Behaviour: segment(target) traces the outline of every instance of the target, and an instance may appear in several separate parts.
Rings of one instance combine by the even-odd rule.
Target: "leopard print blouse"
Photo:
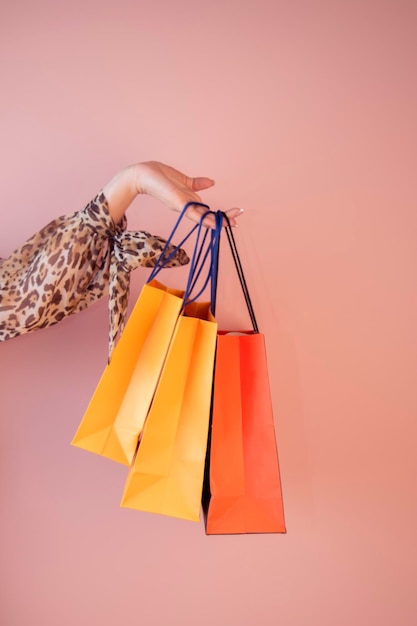
[[[125,217],[116,225],[111,217],[105,196],[101,191],[83,210],[54,220],[33,236],[6,259],[0,259],[0,341],[55,324],[66,316],[84,309],[104,295],[109,294],[109,315],[110,327],[108,348],[110,356],[118,335],[122,331],[129,294],[130,272],[138,266],[153,267],[164,247],[166,240],[143,231],[126,231],[127,221]],[[185,265],[189,260],[185,252],[180,248],[168,263],[167,267]],[[166,256],[173,252],[174,246],[169,246],[166,252]]]

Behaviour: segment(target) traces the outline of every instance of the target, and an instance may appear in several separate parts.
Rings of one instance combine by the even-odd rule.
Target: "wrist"
[[[103,188],[103,192],[108,202],[110,213],[116,223],[122,218],[127,209],[139,193],[135,183],[135,171],[134,166],[129,166],[119,171],[107,185]]]
[[[147,193],[144,182],[144,172],[146,168],[146,163],[139,162],[141,163],[136,163],[129,167],[132,184],[135,194],[139,195]]]

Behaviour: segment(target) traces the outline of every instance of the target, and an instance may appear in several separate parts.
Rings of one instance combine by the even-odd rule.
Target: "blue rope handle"
[[[153,268],[147,281],[148,283],[155,278],[155,277],[162,269],[166,267],[169,262],[182,246],[197,229],[201,230],[202,221],[207,214],[211,212],[208,205],[197,202],[188,202],[183,208],[171,232],[159,257]],[[203,215],[203,216],[199,223],[194,226],[183,239],[165,259],[164,257],[166,252],[172,241],[173,237],[186,213],[190,206],[201,206],[209,210]],[[190,271],[193,270],[191,266]]]
[[[222,228],[223,216],[221,211],[217,211],[215,215],[216,225],[215,229],[211,229],[210,241],[204,253],[204,256],[199,268],[195,268],[195,272],[188,282],[184,298],[184,307],[189,304],[197,300],[206,288],[209,282],[211,286],[210,293],[210,299],[211,309],[214,315],[215,303],[215,297],[217,286],[217,279],[219,252],[220,235]],[[196,283],[204,267],[206,266],[209,257],[209,268],[203,284],[198,293],[190,297],[193,291]],[[199,250],[202,251],[203,243]],[[206,231],[205,236],[206,239],[208,230]]]
[[[202,215],[198,224],[198,230],[195,244],[192,257],[190,263],[190,268],[186,287],[184,297],[183,307],[198,298],[201,294],[205,287],[202,288],[197,295],[190,300],[191,293],[195,287],[197,281],[205,265],[208,251],[205,252],[202,261],[200,261],[203,251],[209,229],[206,229],[202,242],[200,244],[200,239],[204,218],[213,212],[209,210]],[[205,283],[207,285],[207,278]]]
[[[220,247],[220,243],[223,224],[223,211],[216,211],[216,230],[213,236],[213,246],[211,264],[211,294],[210,298],[211,306],[211,311],[214,317],[215,316],[218,278]]]
[[[206,264],[208,256],[210,252],[211,242],[208,243],[204,251],[204,246],[206,245],[206,241],[208,233],[208,230],[206,230],[203,240],[199,248],[198,255],[195,265],[195,270],[192,276],[190,274],[190,283],[192,284],[187,284],[186,292],[190,294],[193,292],[204,268]],[[203,258],[201,259],[202,254]]]

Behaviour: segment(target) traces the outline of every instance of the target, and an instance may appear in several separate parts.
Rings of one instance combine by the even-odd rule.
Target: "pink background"
[[[1,623],[7,626],[112,626],[116,624],[253,626],[414,625],[417,621],[416,566],[417,493],[416,416],[417,307],[416,288],[416,3],[412,0],[294,0],[150,1],[72,0],[3,1],[0,20],[1,253],[4,257],[50,219],[82,207],[118,169],[133,161],[159,159],[192,174],[214,176],[218,185],[204,196],[213,208],[244,207],[238,239],[261,328],[266,335],[286,512],[288,535],[205,537],[202,525],[118,508],[126,469],[69,445],[105,362],[107,339],[106,301],[52,328],[0,345],[1,441]],[[130,226],[167,234],[176,216],[157,203],[140,197],[129,212]],[[221,323],[246,321],[243,304],[238,311],[239,289],[226,259],[219,315]],[[133,298],[147,276],[141,269],[133,276]]]

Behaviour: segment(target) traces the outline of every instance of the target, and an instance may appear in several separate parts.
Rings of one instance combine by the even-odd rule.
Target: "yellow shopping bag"
[[[142,429],[157,383],[174,329],[183,304],[183,291],[170,289],[155,280],[144,286],[118,343],[115,348],[110,362],[105,369],[74,438],[71,444],[101,455],[123,464],[130,465],[133,459],[139,435]]]
[[[192,303],[185,308],[185,314],[178,318],[173,337],[149,413],[137,453],[126,483],[121,506],[198,521],[200,514],[201,500],[208,432],[217,328],[217,324],[210,310],[210,303]]]
[[[157,385],[179,315],[184,305],[184,291],[169,288],[152,278],[166,265],[173,253],[165,253],[175,232],[189,205],[199,203],[188,203],[184,208],[147,283],[143,288],[120,339],[113,352],[111,361],[105,369],[74,438],[71,444],[129,466],[134,457],[139,437]],[[205,238],[200,242],[203,218],[199,225],[195,225],[175,249],[179,248],[197,228],[198,229],[188,280],[187,289],[195,279],[200,256],[203,251]]]

